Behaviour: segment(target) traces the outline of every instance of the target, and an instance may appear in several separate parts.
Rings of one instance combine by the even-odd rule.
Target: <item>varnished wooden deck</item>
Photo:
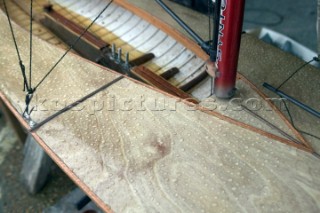
[[[206,98],[210,96],[210,77],[205,77],[205,61],[207,57],[203,53],[193,42],[185,38],[180,34],[161,22],[152,19],[150,15],[129,4],[124,4],[123,1],[114,2],[90,30],[91,33],[109,44],[116,44],[116,46],[122,48],[124,52],[130,52],[130,58],[134,59],[146,53],[153,53],[157,57],[143,65],[145,67],[158,75],[160,75],[172,68],[180,69],[178,73],[169,79],[169,82],[178,87],[183,89],[191,83],[192,85],[189,93],[200,100],[205,102],[201,105],[206,105]],[[246,99],[256,97],[267,108],[256,112],[261,116],[273,123],[282,131],[299,141],[304,145],[309,147],[309,145],[304,139],[269,101],[266,101],[254,87],[249,85],[247,81],[240,75],[238,82],[239,94],[241,98]],[[56,11],[80,26],[84,27],[88,26],[91,22],[109,1],[59,1],[57,0],[53,6]],[[225,110],[215,109],[213,110],[230,117],[234,121],[240,121],[246,126],[259,132],[263,132],[270,137],[278,136],[283,143],[293,144],[277,130],[268,126],[263,122],[244,111],[234,111],[232,105],[218,101],[217,103],[223,105],[229,109]],[[37,0],[35,3],[35,19],[38,20],[43,17],[43,7],[49,2],[42,0]],[[18,5],[26,11],[23,14],[24,20],[28,9],[29,1],[24,1],[14,0]],[[48,32],[40,35],[45,41],[48,36],[51,40],[60,41],[52,37],[52,33]],[[21,25],[28,29],[28,22],[24,21]],[[148,21],[142,19],[148,17]],[[21,20],[20,15],[17,15]]]
[[[262,124],[252,122],[250,116],[227,111],[209,112],[203,107],[193,105],[153,89],[129,78],[125,78],[87,101],[77,109],[64,114],[32,134],[62,169],[99,204],[101,208],[108,212],[195,212],[274,211],[281,210],[285,212],[319,211],[318,195],[320,190],[320,185],[318,177],[320,173],[319,160],[311,155],[312,149],[307,144],[295,144]],[[145,53],[140,48],[148,45],[157,58],[145,65],[156,73],[162,73],[162,66],[167,68],[185,61],[189,66],[185,73],[199,72],[204,63],[204,59],[193,51],[193,60],[187,57],[186,52],[191,51],[172,37],[121,7],[114,5],[107,11],[113,14],[102,20],[91,31],[109,43],[113,42],[129,51],[135,56]],[[37,97],[38,110],[34,112],[33,119],[38,122],[49,116],[55,111],[116,78],[119,74],[97,66],[71,54],[63,62],[38,92]],[[5,29],[0,35],[7,40],[0,40],[0,45],[6,54],[0,53],[0,83],[1,97],[24,125],[29,128],[21,118],[24,96],[20,86],[22,81],[18,66],[14,62],[16,58],[9,31]],[[55,4],[55,8],[73,21],[86,26],[98,11],[95,6],[102,8],[106,1],[62,1],[72,4],[59,6]],[[34,80],[36,83],[64,52],[35,38]],[[285,131],[302,141],[301,135],[294,131],[286,120],[280,117],[276,110],[271,110],[268,116]],[[265,98],[247,80],[240,76],[237,87],[250,97]],[[18,39],[24,57],[28,55],[28,38],[27,33],[16,27]],[[189,92],[193,94],[204,94],[204,90],[210,86],[207,78]],[[138,34],[143,34],[148,29],[156,35],[162,35],[164,40],[149,38],[145,44]],[[125,30],[124,24],[135,22],[139,30],[132,28]],[[7,26],[6,18],[1,14],[0,22],[2,26]],[[130,104],[144,101],[143,107]],[[39,11],[46,1],[39,1]],[[160,105],[155,105],[154,99],[161,101]],[[176,57],[182,61],[175,61],[170,57]],[[28,23],[20,19],[22,25]],[[112,31],[105,26],[113,26]],[[80,12],[92,15],[85,16]],[[123,20],[120,24],[115,20]],[[168,103],[163,107],[162,102]],[[85,8],[84,12],[78,8]],[[290,145],[281,144],[279,141]],[[155,43],[149,41],[159,41]]]
[[[298,212],[303,211],[318,212],[319,208],[317,197],[320,190],[319,174],[320,174],[319,160],[307,152],[280,143],[263,135],[231,122],[217,114],[205,113],[201,108],[176,99],[130,79],[125,78],[82,104],[78,110],[68,111],[32,134],[36,139],[57,163],[105,212],[241,212],[254,211],[267,212],[271,211]],[[63,103],[71,101],[69,97],[78,98],[115,78],[118,74],[92,64],[70,54],[37,94],[39,100],[59,100]],[[0,39],[0,44],[6,55],[0,53],[1,65],[0,80],[1,97],[25,126],[28,126],[21,118],[19,104],[24,95],[20,89],[21,77],[17,65],[10,62],[15,60],[15,50],[9,42]],[[63,52],[35,38],[35,44],[38,50],[35,54],[35,81],[40,79],[51,62],[56,60]],[[121,104],[123,100],[138,100],[142,96],[146,98],[143,110],[129,110],[127,105]],[[91,105],[94,101],[104,101],[108,104],[112,97],[116,99],[117,107],[113,111],[106,107],[99,110]],[[35,121],[41,121],[53,112],[39,109],[33,114]],[[156,110],[153,100],[155,98],[171,103],[166,110]],[[27,42],[26,33],[15,27],[19,43]],[[1,37],[10,38],[10,32],[6,30],[0,32]],[[0,24],[6,26],[6,17],[0,14]],[[23,47],[22,54],[28,54],[28,47]],[[40,107],[53,107],[49,104]],[[197,109],[190,111],[190,107]]]

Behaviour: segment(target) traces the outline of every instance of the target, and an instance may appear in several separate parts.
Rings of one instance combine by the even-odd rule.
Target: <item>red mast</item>
[[[243,23],[245,0],[222,0],[221,5],[221,10],[219,31],[217,51],[216,65],[218,70],[216,74],[214,85],[214,91],[215,95],[219,98],[230,98],[234,95],[237,72],[238,61],[240,46],[242,29]]]

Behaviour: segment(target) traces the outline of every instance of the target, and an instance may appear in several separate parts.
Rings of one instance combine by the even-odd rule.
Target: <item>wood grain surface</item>
[[[205,59],[208,58],[201,49],[190,40],[167,25],[159,21],[154,20],[149,14],[135,8],[122,0],[112,4],[102,16],[90,30],[91,33],[100,38],[109,44],[115,44],[117,48],[122,48],[123,55],[129,51],[131,60],[137,58],[147,53],[153,53],[156,57],[144,65],[156,74],[160,75],[169,69],[175,67],[179,68],[180,72],[168,80],[173,86],[182,87],[205,73]],[[96,0],[92,1],[87,1],[83,0],[79,1],[72,0],[66,1],[55,0],[53,6],[56,11],[83,27],[88,26],[91,22],[99,13],[108,2]],[[39,5],[44,5],[48,2],[37,0]]]
[[[210,93],[210,84],[208,78],[202,81],[206,74],[204,57],[199,52],[196,44],[168,25],[139,8],[130,4],[117,1],[117,4],[112,4],[99,20],[90,30],[92,34],[108,43],[112,43],[126,51],[130,51],[130,59],[134,59],[151,52],[155,54],[156,58],[143,65],[149,70],[158,75],[162,75],[172,68],[178,68],[179,72],[167,79],[171,84],[185,91],[192,88],[192,91],[188,91],[198,99],[203,100],[209,96],[203,96]],[[107,1],[63,1],[55,0],[53,6],[54,9],[83,28],[87,27],[96,16],[107,3]],[[268,102],[247,85],[249,82],[240,81],[243,85],[239,91],[242,98],[247,100],[257,96],[261,103],[268,106],[270,110],[259,110],[259,114],[265,117],[279,128],[308,146],[306,142],[299,132],[295,130],[292,126],[282,115],[279,111],[274,108],[270,108]],[[260,130],[266,132],[279,136],[278,131],[268,127],[258,119],[256,119],[244,112],[233,111],[217,110],[217,111],[234,119],[250,125],[252,129]],[[43,7],[49,3],[44,0],[37,0],[35,3],[35,12],[37,17],[43,17]],[[26,10],[29,1],[14,0],[16,3]],[[224,105],[224,103],[218,102]],[[287,140],[287,137],[283,137]]]
[[[140,55],[144,53],[153,52],[156,57],[145,65],[145,67],[159,75],[163,73],[168,69],[175,67],[179,68],[179,73],[169,79],[169,82],[183,90],[190,84],[195,85],[199,84],[205,71],[205,57],[194,42],[157,18],[142,10],[138,7],[125,1],[116,1],[104,16],[106,17],[98,20],[96,28],[100,30],[91,30],[96,36],[104,38],[107,43],[114,43],[125,50],[129,47],[129,51],[134,52],[133,57]],[[88,20],[94,19],[99,10],[93,11],[81,9],[89,2],[71,0],[65,1],[55,0],[57,9],[63,11],[67,14],[73,14],[73,19],[80,24],[84,25],[88,24]],[[280,111],[274,110],[260,110],[259,112],[263,117],[267,117],[274,124],[305,144],[307,143],[298,131],[296,131],[288,121],[281,115]],[[279,135],[273,130],[269,128],[262,122],[245,113],[230,112],[222,114],[229,116],[234,119],[259,128],[264,131]],[[247,81],[242,83],[240,94],[245,99],[259,98],[260,102],[269,106],[268,102],[247,85]],[[210,92],[210,86],[203,81],[200,85],[203,91]],[[105,5],[108,1],[92,1],[89,8],[93,7],[98,4]],[[136,19],[140,20],[134,24],[130,24],[128,20],[132,21]],[[145,49],[146,44],[150,48],[152,45],[152,49]],[[153,2],[155,8],[160,8]],[[106,35],[112,35],[107,39]],[[160,33],[161,37],[156,36]],[[166,15],[162,10],[164,17]]]
[[[109,95],[122,98],[135,100],[142,96],[152,101],[146,102],[144,110],[139,111],[122,108],[121,100],[115,111],[103,110],[90,116],[90,110],[86,113],[71,112],[65,114],[43,128],[37,133],[64,161],[80,179],[116,212],[268,212],[272,211],[293,212],[307,211],[314,212],[319,211],[319,160],[312,156],[284,145],[280,144],[249,131],[198,111],[188,111],[183,103],[178,103],[176,111],[167,110],[157,111],[152,100],[155,95],[159,98],[170,102],[170,99],[126,80],[101,93],[88,102],[96,100],[106,100]],[[127,91],[135,91],[134,96]],[[74,123],[80,123],[75,127]]]
[[[252,35],[244,35],[242,41],[242,46],[239,61],[239,70],[262,91],[269,97],[274,98],[278,98],[277,95],[263,88],[263,83],[266,82],[276,87],[278,86],[286,79],[297,69],[302,66],[305,62],[290,54],[282,51],[270,45],[260,41]],[[320,78],[320,74],[319,69],[311,65],[308,65],[299,72],[280,89],[289,95],[304,103],[316,110],[320,112],[320,95],[319,90],[320,86],[319,82]],[[295,126],[299,129],[314,135],[320,138],[320,119],[316,118],[300,108],[288,102],[289,107]],[[319,139],[312,137],[307,134],[303,134],[303,135],[317,152],[320,153],[320,144]],[[284,115],[289,117],[286,110],[282,109]]]
[[[44,126],[35,133],[36,138],[64,171],[79,185],[107,212],[272,212],[320,212],[320,168],[319,159],[308,153],[275,141],[271,139],[207,113],[201,112],[199,108],[154,90],[135,81],[125,78],[87,101],[78,107],[60,116]],[[92,64],[74,55],[69,55],[37,92],[38,101],[45,100],[32,115],[36,121],[40,121],[65,104],[79,98],[116,78],[117,74]],[[0,88],[3,98],[13,111],[12,104],[19,113],[24,109],[19,107],[24,97],[19,69],[15,62],[16,54],[10,39],[10,33],[7,29],[0,32],[4,39],[0,39],[1,53]],[[34,82],[38,82],[55,61],[64,52],[35,38]],[[27,38],[25,32],[15,27],[23,58],[28,56]],[[7,26],[6,17],[0,13],[0,26]]]
[[[259,93],[259,91],[243,77],[239,76],[238,77],[236,85],[237,91],[233,100],[226,100],[220,99],[215,97],[215,95],[211,95],[206,91],[200,90],[203,88],[210,87],[211,79],[207,77],[207,81],[202,85],[192,91],[192,95],[196,97],[202,96],[209,97],[205,99],[200,103],[204,107],[210,109],[241,122],[249,124],[257,128],[265,130],[267,132],[277,135],[281,137],[285,137],[282,132],[282,131],[296,139],[307,146],[309,145],[301,135],[294,130],[290,128],[290,124],[287,123],[285,119],[280,116],[281,112],[274,107],[274,105],[269,103],[270,101],[268,98]],[[267,124],[268,123],[263,122],[253,115],[253,113],[264,119],[278,128],[276,129]],[[282,104],[280,100],[274,99],[275,103],[278,107]],[[248,108],[251,112],[251,113],[245,110],[244,107]]]
[[[18,6],[11,1],[6,1],[7,7],[8,7],[8,11],[12,20],[23,28],[27,30],[31,29],[30,28],[30,20],[29,22],[30,17],[27,13]],[[46,41],[63,49],[67,49],[67,46],[51,32],[47,29],[35,21],[33,21],[33,34],[38,37]],[[3,11],[4,8],[3,1],[1,1],[0,3],[0,7]]]

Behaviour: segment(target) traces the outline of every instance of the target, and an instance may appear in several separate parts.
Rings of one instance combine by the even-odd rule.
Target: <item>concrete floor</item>
[[[22,157],[22,146],[17,140],[11,129],[7,127],[0,117],[0,209],[0,213],[5,212],[16,212],[18,205],[20,212],[30,209],[30,212],[38,212],[54,203],[67,191],[74,187],[72,183],[58,170],[54,170],[50,184],[45,188],[43,192],[35,196],[29,196],[19,183],[19,171],[21,167]],[[294,39],[313,50],[316,50],[316,0],[306,0],[293,3],[293,0],[272,0],[268,1],[260,0],[247,0],[245,20],[244,25],[244,29],[250,29],[264,26],[284,34]],[[203,16],[193,13],[178,6],[174,6],[174,9],[178,10],[182,16],[186,18],[186,22],[192,23],[194,18]],[[148,11],[152,11],[155,5],[149,4],[144,4],[145,0],[128,0],[144,6]],[[197,28],[195,24],[195,30],[204,35],[208,33],[206,30],[207,26],[201,26]],[[170,17],[166,20],[171,23]]]
[[[23,212],[41,212],[46,208],[54,204],[64,195],[71,190],[75,188],[75,186],[61,170],[56,167],[52,168],[50,180],[40,194],[30,196],[20,183],[19,180],[23,157],[23,144],[18,139],[13,130],[5,122],[2,116],[0,114],[0,213]]]

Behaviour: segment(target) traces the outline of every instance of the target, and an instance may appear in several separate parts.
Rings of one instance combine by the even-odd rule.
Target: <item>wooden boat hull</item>
[[[307,146],[286,141],[291,147],[274,140],[285,141],[277,135],[271,135],[238,121],[180,99],[129,78],[125,78],[86,101],[77,108],[63,114],[32,133],[36,139],[64,171],[106,212],[218,212],[251,211],[278,210],[298,212],[306,210],[315,211],[320,210],[316,198],[320,189],[318,177],[320,170],[317,158],[308,153],[314,152]],[[93,64],[75,55],[68,55],[42,88],[37,92],[38,107],[32,118],[38,123],[63,106],[83,96],[118,77],[118,73]],[[24,94],[21,90],[22,79],[18,71],[19,67],[15,63],[15,50],[9,42],[1,40],[0,44],[7,54],[0,54],[1,62],[0,82],[1,98],[27,129],[28,125],[21,117]],[[34,44],[37,49],[34,58],[35,62],[34,81],[38,81],[59,57],[64,52],[35,38]],[[27,42],[26,32],[15,26],[19,45]],[[1,32],[1,37],[10,39],[10,34],[8,30]],[[2,26],[6,26],[6,17],[1,13],[0,22]],[[28,47],[22,46],[22,55],[28,55]]]

